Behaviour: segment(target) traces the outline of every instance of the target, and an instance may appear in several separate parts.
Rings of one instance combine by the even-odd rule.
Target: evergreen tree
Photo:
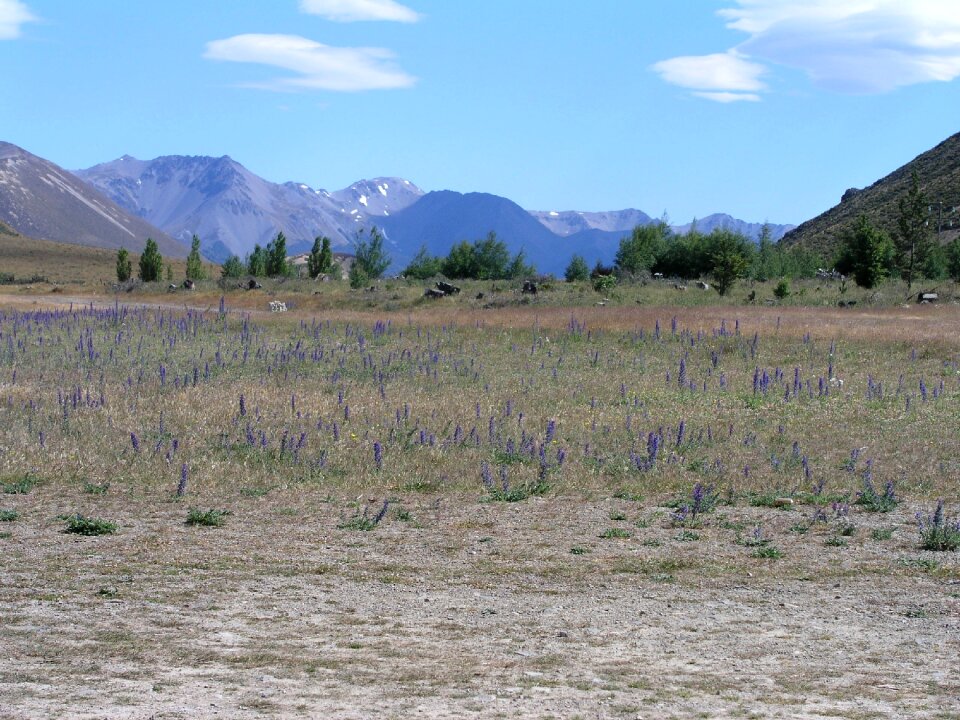
[[[121,247],[118,251],[116,262],[116,274],[118,282],[124,282],[130,279],[132,272],[132,262],[129,253],[126,249]]]
[[[960,237],[958,237],[944,248],[947,261],[947,268],[950,278],[956,281],[960,281]]]
[[[275,239],[268,244],[265,254],[265,274],[270,277],[284,276],[288,274],[287,256],[286,247],[286,239],[283,232],[279,232]]]
[[[565,271],[565,278],[567,282],[583,281],[588,279],[590,274],[589,268],[584,258],[579,255],[573,255]]]
[[[311,278],[316,278],[321,275],[330,273],[333,265],[333,258],[330,239],[326,236],[320,237],[318,236],[315,240],[310,254],[308,260],[308,273]]]
[[[666,238],[669,232],[669,226],[661,222],[652,225],[640,226],[635,227],[630,237],[626,237],[621,240],[615,259],[615,267],[619,275],[635,275],[650,271],[659,256],[666,248]]]
[[[187,258],[186,273],[186,279],[195,281],[205,279],[206,275],[202,262],[200,251],[200,239],[195,233],[192,238],[191,250]]]
[[[235,255],[231,255],[222,266],[221,271],[221,276],[225,278],[239,278],[243,273],[245,269],[240,259]]]
[[[259,244],[255,244],[253,251],[247,257],[246,264],[248,274],[257,277],[262,277],[266,276],[267,272],[266,254],[263,248]]]
[[[158,248],[157,244],[153,239],[148,238],[145,245],[145,248],[139,260],[139,278],[144,282],[155,282],[160,280],[163,266],[163,260]]]
[[[918,174],[914,171],[911,177],[911,186],[906,196],[900,198],[897,222],[898,231],[897,240],[898,259],[902,274],[908,285],[908,291],[911,289],[916,270],[923,267],[930,249],[930,233],[927,223],[927,199],[920,186]]]
[[[504,277],[515,280],[535,276],[537,272],[536,267],[526,262],[524,249],[521,248],[513,258],[506,270]]]
[[[769,224],[765,223],[762,227],[758,243],[758,248],[754,270],[752,274],[755,279],[760,281],[764,281],[783,273],[777,273],[777,269],[782,270],[782,262],[780,268],[775,268],[775,261],[777,253],[775,244],[773,243]]]
[[[467,241],[462,241],[453,246],[448,255],[441,263],[442,274],[451,279],[474,278],[478,275],[479,269],[474,245]]]
[[[495,232],[491,231],[486,238],[475,241],[473,248],[476,269],[472,277],[482,280],[490,280],[501,279],[511,276],[509,265],[511,261],[508,248],[504,242],[498,240]]]
[[[370,279],[369,275],[366,272],[355,260],[351,267],[348,276],[350,287],[354,289],[358,289],[366,286]]]
[[[893,264],[894,248],[887,234],[873,226],[866,215],[861,215],[851,228],[846,229],[843,234],[843,247],[837,266],[839,271],[853,276],[856,284],[867,289],[875,287],[888,275]]]
[[[355,258],[354,265],[369,279],[377,279],[381,277],[391,263],[391,259],[385,250],[383,245],[384,241],[383,236],[374,226],[369,233],[369,240],[365,238],[362,230],[358,234],[355,243]]]
[[[750,266],[750,257],[751,249],[748,240],[743,235],[725,230],[715,230],[707,238],[711,266],[710,272],[719,295],[725,295],[733,285],[737,279],[744,276]]]
[[[407,277],[419,280],[425,280],[440,274],[443,262],[440,258],[429,255],[426,246],[422,246],[417,254],[403,271],[403,275]]]

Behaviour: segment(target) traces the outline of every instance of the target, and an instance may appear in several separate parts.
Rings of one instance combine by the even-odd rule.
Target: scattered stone
[[[787,497],[775,498],[773,505],[778,508],[788,507],[792,507],[794,504],[794,499]]]
[[[445,295],[456,295],[462,292],[460,288],[444,281],[438,281],[435,286],[437,290],[438,290]]]

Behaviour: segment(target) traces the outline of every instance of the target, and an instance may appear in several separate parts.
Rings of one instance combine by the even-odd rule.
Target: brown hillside
[[[70,284],[90,286],[101,286],[115,281],[117,253],[112,250],[31,238],[20,234],[0,221],[0,273],[14,275],[16,282],[21,283],[40,278],[55,284]],[[178,281],[184,277],[186,262],[182,259],[164,257],[164,262],[172,265],[172,275]],[[130,253],[135,275],[140,256]]]
[[[821,253],[826,257],[832,257],[838,248],[843,231],[863,213],[874,223],[895,237],[899,200],[909,190],[912,172],[916,171],[930,206],[930,225],[935,234],[942,227],[941,242],[949,241],[960,227],[960,132],[866,188],[848,190],[839,204],[826,212],[802,224],[784,236],[782,242],[787,245],[800,245]]]
[[[170,237],[164,232],[122,209],[111,200],[64,169],[15,145],[0,141],[0,219],[8,226],[25,235],[62,242],[116,250],[122,246],[133,252],[141,252],[147,238],[154,238],[162,254],[172,257],[187,257],[188,247]]]

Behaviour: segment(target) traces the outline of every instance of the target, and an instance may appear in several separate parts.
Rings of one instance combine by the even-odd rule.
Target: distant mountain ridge
[[[11,143],[0,142],[0,220],[12,229],[26,236],[67,243],[115,249],[123,247],[139,254],[149,236],[156,241],[162,254],[177,257],[187,256],[188,248],[142,218],[134,216],[89,185],[79,180],[70,172]]]
[[[895,236],[900,197],[905,196],[910,188],[912,173],[916,172],[930,206],[930,222],[932,227],[943,226],[944,241],[955,235],[955,230],[960,227],[960,133],[957,133],[864,189],[851,188],[845,192],[837,205],[814,218],[803,223],[785,235],[782,241],[788,245],[800,245],[821,253],[828,258],[835,254],[841,244],[843,232],[862,214],[867,216],[873,224]]]
[[[423,245],[433,254],[445,255],[455,242],[478,240],[493,230],[514,254],[523,248],[528,260],[544,272],[561,273],[575,252],[589,261],[612,262],[621,238],[638,225],[654,222],[648,214],[636,209],[604,212],[528,211],[508,199],[485,193],[425,192],[403,178],[377,178],[359,181],[347,188],[332,192],[293,182],[278,184],[262,179],[231,158],[167,156],[145,161],[126,156],[76,173],[130,212],[152,221],[186,243],[194,233],[200,236],[204,255],[221,261],[232,254],[244,257],[256,243],[265,246],[281,229],[287,237],[290,255],[308,250],[317,234],[330,236],[335,250],[349,251],[359,229],[380,228],[384,233],[393,262],[391,272],[400,271]],[[726,215],[714,215],[697,222],[703,232],[722,225],[757,238],[761,224],[743,222]],[[792,226],[771,225],[774,240]]]
[[[407,181],[391,178],[380,178],[361,182],[335,193],[292,182],[277,184],[264,180],[228,156],[218,157],[163,156],[148,162],[125,155],[119,159],[76,172],[77,176],[98,189],[126,209],[161,226],[175,237],[187,243],[194,234],[200,236],[204,255],[222,261],[233,254],[243,257],[257,244],[264,246],[281,230],[290,239],[289,250],[297,252],[317,235],[328,235],[337,249],[348,247],[358,228],[369,224],[372,218],[402,209],[423,195],[421,190]]]

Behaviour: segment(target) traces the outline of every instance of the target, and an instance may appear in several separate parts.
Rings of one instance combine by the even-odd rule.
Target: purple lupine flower
[[[177,497],[183,497],[186,491],[188,476],[188,467],[187,463],[183,463],[181,469],[180,480],[177,487],[176,494]]]
[[[375,441],[373,445],[373,450],[375,463],[378,471],[382,469],[382,447],[381,442]]]
[[[558,448],[556,457],[557,467],[559,468],[563,466],[566,456],[566,451],[562,448]]]
[[[239,410],[240,416],[245,416],[247,411],[246,408],[245,399],[243,394],[240,394],[239,399]]]
[[[489,489],[492,489],[493,485],[493,481],[491,472],[489,464],[485,461],[481,463],[481,480],[484,486]]]
[[[373,518],[373,523],[376,525],[380,523],[386,515],[389,505],[390,500],[386,499],[378,512]]]
[[[685,359],[681,357],[678,370],[677,381],[679,386],[684,387],[686,384],[686,366]]]
[[[344,405],[344,419],[345,421],[349,421],[350,417],[350,408],[348,404]]]
[[[685,438],[685,422],[682,418],[678,427],[677,432],[676,446],[679,448],[682,445]]]
[[[130,435],[131,444],[134,452],[139,453],[140,451],[140,442],[138,437],[135,432],[131,432]]]
[[[550,419],[547,424],[546,429],[546,433],[544,442],[547,444],[551,443],[555,439],[556,422],[554,419]]]
[[[45,449],[45,435],[43,431],[39,431],[39,444],[42,449]]]

